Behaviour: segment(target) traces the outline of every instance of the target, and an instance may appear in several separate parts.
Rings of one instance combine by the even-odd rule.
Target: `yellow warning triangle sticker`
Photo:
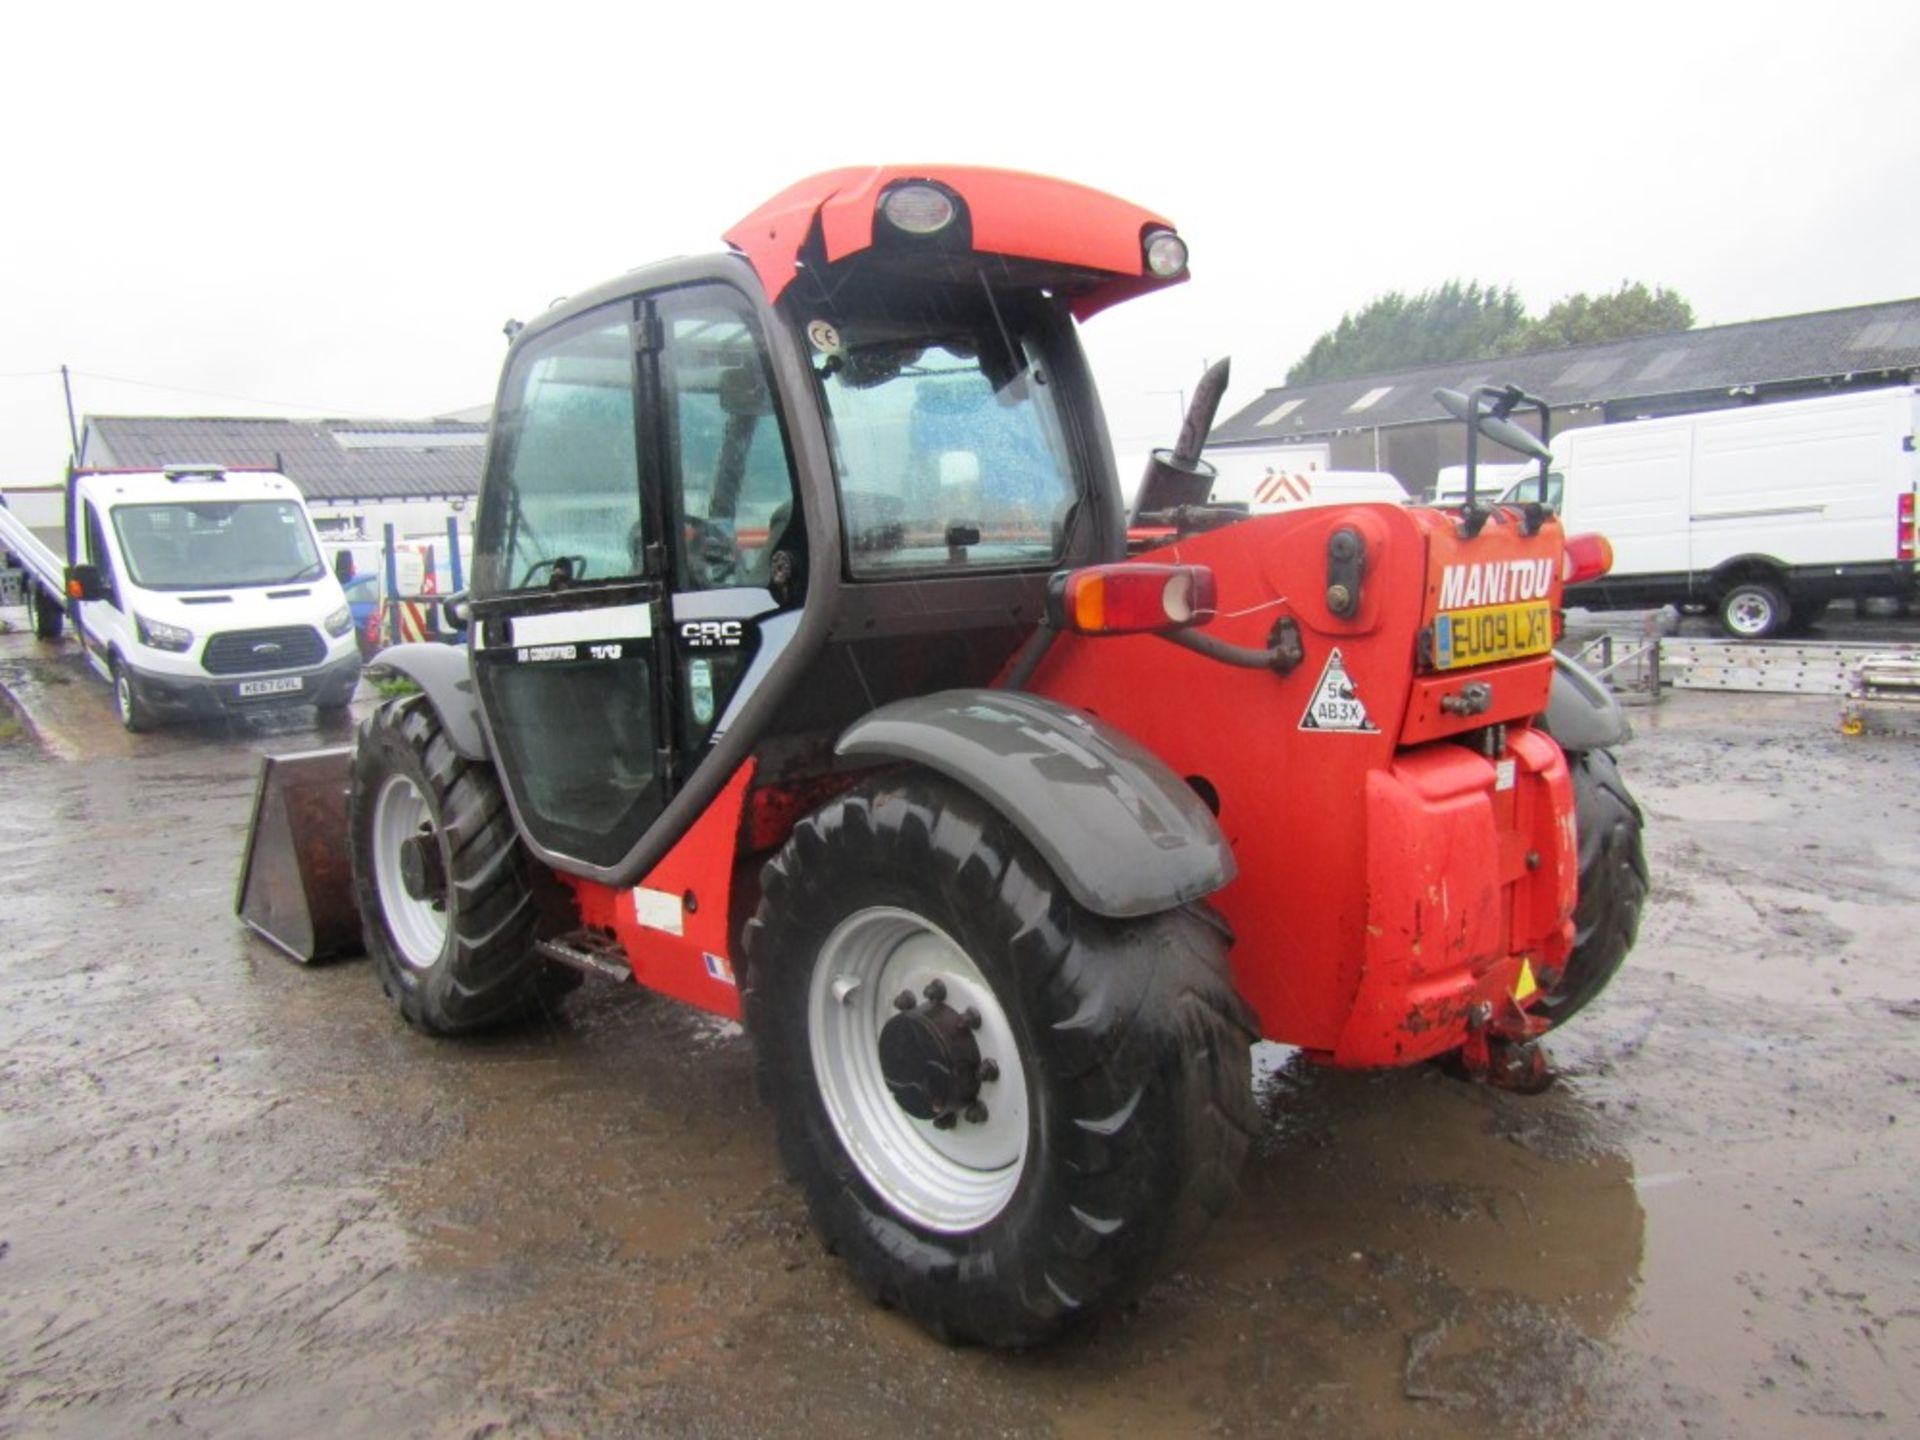
[[[1378,733],[1378,728],[1372,721],[1345,667],[1340,649],[1333,648],[1298,728],[1307,731],[1361,733]]]
[[[1522,966],[1513,993],[1515,1001],[1524,1001],[1536,994],[1539,989],[1530,961],[1523,958]]]

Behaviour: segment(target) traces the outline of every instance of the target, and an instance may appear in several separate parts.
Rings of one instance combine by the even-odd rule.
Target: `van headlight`
[[[349,633],[352,628],[352,617],[350,607],[344,604],[326,618],[324,624],[329,635],[337,639]]]
[[[185,652],[192,646],[194,639],[192,632],[186,628],[150,619],[135,612],[137,634],[141,643],[155,649],[172,652]]]

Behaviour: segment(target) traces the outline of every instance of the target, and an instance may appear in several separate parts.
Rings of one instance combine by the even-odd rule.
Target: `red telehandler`
[[[727,232],[728,253],[647,267],[563,303],[514,335],[498,395],[478,515],[466,647],[396,646],[375,662],[419,685],[366,720],[352,758],[348,825],[355,899],[383,985],[409,1023],[440,1034],[474,1029],[549,1003],[583,971],[638,983],[747,1025],[784,1156],[823,1239],[872,1295],[947,1339],[1027,1345],[1140,1288],[1225,1204],[1256,1124],[1248,1047],[1263,1036],[1337,1067],[1401,1066],[1443,1057],[1482,1077],[1522,1086],[1542,1073],[1536,1039],[1598,993],[1631,946],[1646,885],[1638,815],[1608,752],[1626,730],[1606,692],[1553,653],[1562,584],[1604,566],[1603,546],[1567,543],[1544,504],[1344,505],[1260,517],[1214,503],[1201,447],[1226,378],[1219,366],[1202,387],[1177,447],[1157,453],[1129,512],[1075,323],[1187,277],[1187,246],[1163,218],[1100,192],[1027,174],[957,167],[884,167],[821,174],[778,195]],[[1528,397],[1487,389],[1449,400],[1477,434],[1544,454],[1508,414]]]

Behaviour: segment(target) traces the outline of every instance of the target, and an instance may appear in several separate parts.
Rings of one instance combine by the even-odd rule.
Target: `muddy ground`
[[[1262,1047],[1265,1132],[1236,1205],[1187,1265],[1131,1307],[1038,1354],[946,1350],[865,1301],[813,1240],[751,1089],[748,1043],[732,1028],[630,990],[588,987],[533,1031],[476,1042],[430,1042],[388,1010],[364,960],[303,971],[247,933],[230,913],[257,755],[342,741],[305,714],[130,738],[69,647],[0,635],[0,679],[32,723],[0,722],[0,1436],[301,1435],[477,1437],[672,1434],[1518,1436],[1894,1436],[1920,1433],[1920,818],[1920,716],[1882,719],[1855,741],[1838,735],[1833,701],[1681,693],[1644,712],[1622,766],[1648,808],[1656,890],[1635,957],[1611,992],[1553,1045],[1564,1082],[1535,1099],[1475,1089],[1428,1069],[1379,1077],[1326,1073]]]

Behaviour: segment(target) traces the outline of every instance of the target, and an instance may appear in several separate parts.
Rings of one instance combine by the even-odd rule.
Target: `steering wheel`
[[[688,516],[685,520],[685,554],[690,588],[696,590],[722,588],[734,583],[740,571],[740,554],[730,528],[718,522],[700,517]]]
[[[563,555],[534,561],[527,568],[516,589],[525,589],[542,570],[552,570],[551,582],[557,586],[571,583],[583,578],[587,563],[584,557]]]

